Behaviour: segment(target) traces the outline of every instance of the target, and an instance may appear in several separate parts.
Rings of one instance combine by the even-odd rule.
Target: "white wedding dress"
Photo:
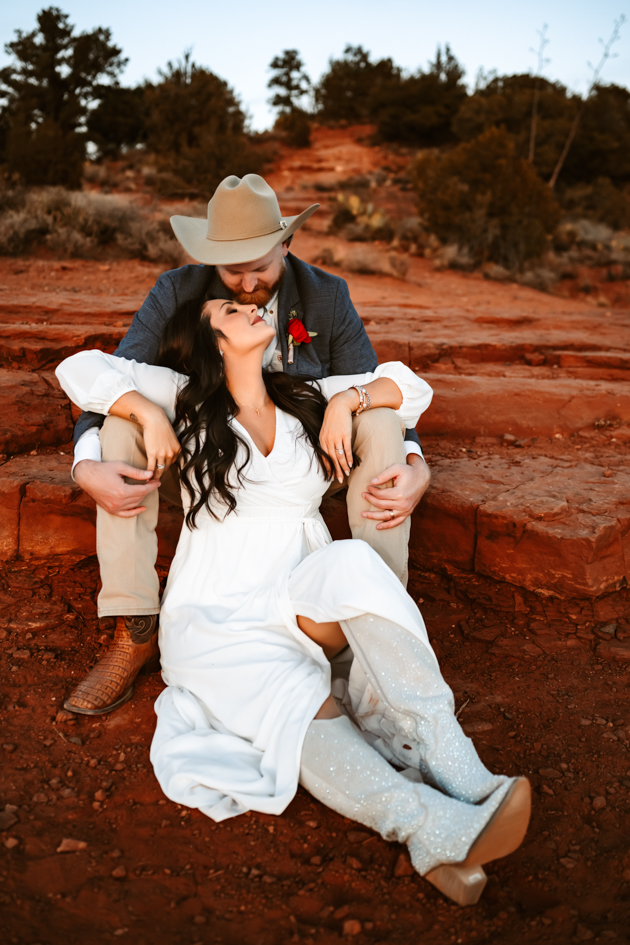
[[[367,544],[358,540],[333,542],[318,509],[329,484],[322,474],[298,420],[276,408],[276,435],[272,451],[265,458],[237,419],[230,421],[251,450],[244,484],[236,489],[237,510],[226,516],[220,503],[214,505],[220,521],[201,511],[195,530],[183,527],[162,603],[159,641],[165,689],[156,701],[157,726],[150,755],[159,783],[170,800],[199,809],[217,822],[248,810],[280,814],[296,794],[303,743],[308,727],[331,690],[331,666],[320,647],[298,629],[296,613],[318,621],[346,621],[366,613],[381,617],[411,633],[421,645],[428,682],[427,696],[452,716],[452,694],[443,681],[419,611],[391,570]],[[62,387],[78,407],[104,414],[121,395],[134,389],[161,406],[173,421],[177,390],[187,379],[168,369],[139,363],[88,350],[65,360],[56,371]],[[328,378],[317,383],[327,398],[355,383],[366,383],[384,375],[393,379],[402,392],[403,402],[397,413],[403,425],[412,428],[431,401],[431,388],[404,365],[389,362],[370,374]],[[345,705],[363,729],[377,734],[388,725],[358,660],[353,661]]]

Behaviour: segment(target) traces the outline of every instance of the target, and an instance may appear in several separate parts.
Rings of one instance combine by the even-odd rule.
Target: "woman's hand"
[[[120,397],[109,409],[109,414],[137,423],[142,427],[147,460],[147,470],[153,473],[153,479],[159,479],[180,453],[180,445],[172,426],[163,409],[136,391],[130,391]]]
[[[328,403],[320,433],[320,444],[322,448],[333,460],[335,476],[341,484],[344,480],[344,474],[348,476],[353,465],[352,452],[352,412],[359,407],[359,396],[357,390],[351,389],[334,395]]]
[[[147,456],[147,470],[152,471],[155,479],[160,479],[179,454],[181,448],[172,426],[163,410],[159,407],[152,405],[154,409],[147,412],[142,422],[145,448]]]

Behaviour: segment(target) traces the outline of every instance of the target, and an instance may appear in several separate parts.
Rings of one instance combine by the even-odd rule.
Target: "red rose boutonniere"
[[[291,311],[288,326],[288,363],[292,364],[294,360],[294,347],[304,343],[311,344],[311,338],[317,336],[317,333],[307,331],[304,326],[302,321],[297,315],[295,311]]]

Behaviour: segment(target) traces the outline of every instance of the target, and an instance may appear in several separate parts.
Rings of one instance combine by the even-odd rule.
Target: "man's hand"
[[[429,485],[431,476],[429,469],[423,458],[415,454],[410,454],[406,464],[396,464],[389,467],[372,481],[367,491],[363,493],[363,497],[380,511],[366,511],[361,513],[363,517],[378,521],[377,531],[396,527],[404,522],[411,514],[421,499]],[[383,488],[382,484],[393,480],[393,486]],[[392,519],[390,510],[397,513]]]
[[[74,471],[75,482],[106,512],[125,518],[134,517],[147,509],[141,504],[148,494],[158,489],[160,484],[151,471],[137,469],[122,462],[98,462],[86,459],[78,463]],[[127,485],[124,477],[136,479],[142,482],[137,485]]]

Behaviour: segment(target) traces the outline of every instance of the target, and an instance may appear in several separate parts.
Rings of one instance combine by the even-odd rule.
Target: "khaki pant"
[[[155,569],[157,554],[156,530],[160,497],[182,507],[176,473],[171,468],[163,478],[161,488],[149,494],[143,501],[146,511],[132,518],[122,518],[97,507],[97,549],[102,585],[98,600],[98,616],[131,615],[148,615],[160,612],[159,582]],[[347,506],[349,523],[353,538],[365,540],[383,559],[406,586],[410,519],[394,529],[376,530],[377,521],[361,518],[361,512],[374,508],[361,497],[372,479],[393,464],[406,462],[401,425],[392,409],[378,408],[361,414],[353,420],[353,450],[362,462],[352,470],[347,480]],[[106,418],[100,434],[103,460],[124,462],[138,469],[146,469],[146,456],[141,428],[133,422],[112,416]],[[330,487],[329,495],[345,487],[335,483]]]

